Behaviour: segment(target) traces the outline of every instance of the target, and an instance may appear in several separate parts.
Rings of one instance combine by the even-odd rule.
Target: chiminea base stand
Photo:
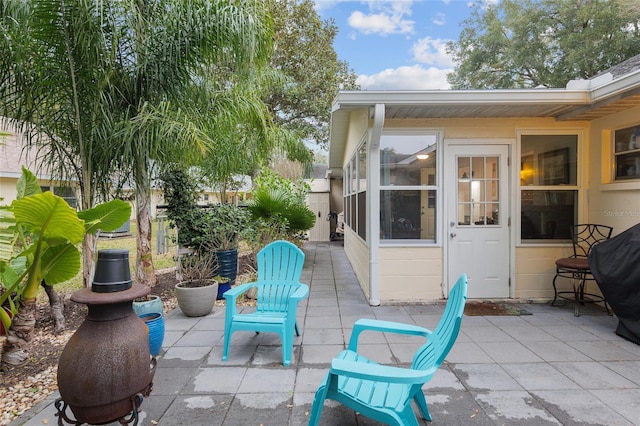
[[[139,393],[130,397],[130,399],[132,410],[127,419],[127,416],[114,420],[119,422],[122,425],[127,425],[132,424],[132,426],[136,426],[139,419],[138,414],[144,398],[149,396],[152,389],[152,383],[148,387],[143,393]],[[56,416],[58,416],[58,425],[63,426],[67,424],[78,426],[85,424],[83,423],[71,418],[67,414],[67,408],[70,406],[60,398],[55,400],[54,405],[57,411]]]

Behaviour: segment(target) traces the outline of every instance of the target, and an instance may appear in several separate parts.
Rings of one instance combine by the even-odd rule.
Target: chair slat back
[[[288,241],[278,240],[269,244],[259,251],[257,255],[258,279],[257,310],[261,312],[285,312],[288,308],[289,296],[298,288],[305,257],[304,252]]]
[[[258,287],[257,302],[256,310],[262,312],[286,312],[288,308],[289,297],[299,286],[299,284],[287,283],[268,283]]]
[[[466,274],[462,274],[459,278],[451,291],[443,314],[434,332],[437,342],[432,339],[427,341],[417,352],[413,359],[412,368],[419,369],[430,368],[434,366],[440,366],[454,344],[458,336],[467,296],[467,290],[468,282]]]
[[[257,253],[258,282],[299,282],[304,262],[305,255],[298,247],[287,241],[279,240],[268,244]]]
[[[613,228],[605,225],[591,224],[579,224],[571,227],[572,238],[574,253],[574,257],[588,257],[592,247],[596,244],[610,238]]]

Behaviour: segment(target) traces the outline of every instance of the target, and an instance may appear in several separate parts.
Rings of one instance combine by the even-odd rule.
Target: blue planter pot
[[[163,314],[163,305],[162,301],[160,297],[156,295],[148,295],[146,301],[133,301],[133,308],[136,314],[139,316],[150,313],[158,313]]]
[[[229,281],[225,283],[219,283],[217,299],[222,299],[224,292],[231,288],[231,287],[235,282],[237,274],[238,264],[238,249],[231,249],[233,250],[220,251],[216,252],[216,255],[218,267],[214,274],[228,279]]]
[[[164,318],[161,313],[153,312],[139,315],[147,327],[149,332],[149,344],[151,356],[156,357],[160,352],[164,338],[165,324]]]

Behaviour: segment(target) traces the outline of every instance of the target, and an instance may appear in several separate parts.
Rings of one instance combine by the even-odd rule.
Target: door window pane
[[[498,215],[499,193],[498,157],[473,156],[475,157],[457,157],[458,177],[457,192],[458,214],[458,224],[471,226],[488,225],[499,225]]]

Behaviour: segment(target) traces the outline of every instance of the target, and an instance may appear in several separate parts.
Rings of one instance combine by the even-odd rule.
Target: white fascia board
[[[634,90],[640,89],[640,70],[637,70],[622,77],[602,85],[591,90],[591,102],[597,102],[613,96]]]
[[[459,90],[437,91],[344,91],[340,92],[333,106],[333,111],[344,108],[368,107],[381,102],[386,105],[471,105],[485,104],[489,105],[514,104],[584,104],[591,102],[590,92],[586,90],[546,89],[511,89],[509,90]]]

